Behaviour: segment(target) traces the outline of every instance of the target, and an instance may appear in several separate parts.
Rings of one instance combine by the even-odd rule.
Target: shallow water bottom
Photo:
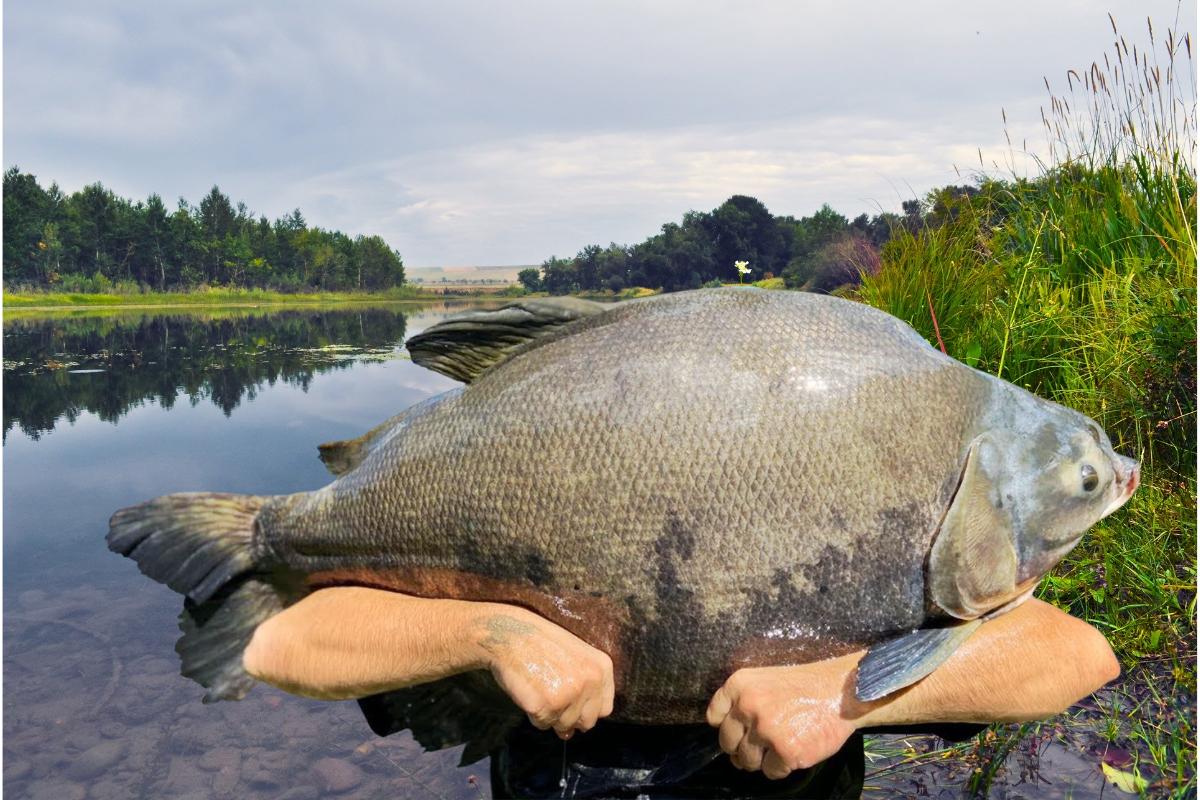
[[[155,586],[123,597],[99,587],[79,587],[54,595],[35,589],[24,591],[5,607],[4,789],[6,796],[68,800],[150,797],[196,798],[224,797],[308,800],[331,795],[347,798],[405,797],[464,798],[489,796],[487,761],[459,769],[457,750],[427,754],[406,734],[379,739],[369,731],[355,703],[309,701],[260,685],[243,701],[205,705],[200,702],[201,689],[178,675],[177,659],[159,635],[131,636],[130,620],[162,620],[164,598]]]

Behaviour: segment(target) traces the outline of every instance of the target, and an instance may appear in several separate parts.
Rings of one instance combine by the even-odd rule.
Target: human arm
[[[405,687],[476,669],[490,670],[501,686],[539,729],[553,728],[565,739],[575,730],[586,731],[612,710],[614,691],[612,664],[608,656],[561,628],[522,608],[496,603],[420,598],[366,587],[332,587],[315,592],[259,625],[245,651],[242,663],[251,676],[293,693],[321,699],[349,699]]]
[[[738,670],[714,696],[707,712],[708,722],[719,729],[719,742],[738,767],[750,770],[760,769],[770,778],[782,778],[793,770],[811,766],[834,754],[854,731],[864,728],[951,722],[1015,722],[1052,716],[1119,675],[1119,664],[1102,635],[1092,627],[1043,602],[1031,599],[1009,612],[987,622],[929,676],[910,687],[874,702],[859,702],[854,695],[855,669],[865,650],[813,664]]]

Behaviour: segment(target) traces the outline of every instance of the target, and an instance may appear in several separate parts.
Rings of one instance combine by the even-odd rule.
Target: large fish
[[[928,675],[988,616],[1021,603],[1094,522],[1123,505],[1138,484],[1138,463],[1117,454],[1095,421],[944,356],[897,318],[858,303],[812,294],[727,288],[665,295],[608,306],[576,300],[534,300],[448,319],[407,342],[415,361],[469,384],[411,408],[357,440],[323,446],[321,455],[340,478],[318,491],[271,497],[206,494],[170,494],[113,515],[108,545],[187,598],[179,645],[183,673],[210,689],[205,699],[240,699],[254,682],[242,668],[242,652],[257,624],[316,587],[359,583],[424,596],[509,602],[528,607],[612,655],[619,683],[615,719],[643,723],[699,722],[712,692],[739,666],[811,662],[869,646],[856,680],[860,698],[877,698]]]

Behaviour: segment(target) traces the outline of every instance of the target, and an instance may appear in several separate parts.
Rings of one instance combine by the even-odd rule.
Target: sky
[[[1196,32],[1196,1],[1157,0],[954,2],[504,2],[144,2],[90,0],[5,0],[3,7],[3,160],[69,191],[98,180],[124,197],[199,200],[213,185],[272,220],[299,207],[310,225],[384,237],[410,266],[537,264],[552,255],[569,256],[591,243],[637,243],[689,210],[710,210],[735,193],[756,196],[775,214],[809,215],[826,202],[846,216],[899,210],[901,202],[948,183],[967,183],[984,162],[1031,172],[1029,158],[1009,151],[1001,109],[1016,150],[1042,148],[1039,106],[1048,104],[1043,78],[1063,90],[1067,68],[1086,68],[1114,43],[1108,10],[1129,42],[1147,42],[1147,15],[1160,38],[1169,26]]]

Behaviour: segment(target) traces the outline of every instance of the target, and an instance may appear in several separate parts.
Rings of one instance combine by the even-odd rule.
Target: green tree
[[[799,288],[808,283],[813,276],[816,268],[812,260],[816,252],[846,232],[849,226],[846,218],[826,204],[811,216],[802,218],[795,223],[792,236],[791,257],[782,273],[785,285],[791,288]]]
[[[783,267],[785,251],[784,238],[768,209],[756,198],[735,194],[699,221],[707,230],[711,239],[711,251],[718,269],[716,277],[733,280],[738,278],[733,262],[740,260],[749,261],[753,269],[760,272],[774,272]]]
[[[542,290],[542,280],[539,270],[535,268],[526,268],[518,272],[517,279],[528,292],[537,292]]]
[[[58,235],[58,225],[53,222],[48,222],[44,225],[42,235],[38,245],[40,252],[41,269],[39,271],[39,278],[47,283],[56,283],[61,276],[63,245]]]
[[[46,194],[41,188],[33,175],[21,173],[18,167],[14,166],[5,171],[3,185],[3,242],[5,279],[10,282],[43,282],[46,275],[40,271],[42,262],[38,245],[44,229],[49,203]]]
[[[69,197],[67,203],[67,223],[64,235],[66,248],[75,261],[76,271],[89,275],[98,273],[111,278],[114,272],[113,241],[116,224],[116,199],[112,192],[98,183],[86,186]]]
[[[405,279],[403,263],[399,253],[388,246],[380,236],[360,236],[354,239],[352,261],[354,272],[355,289],[379,289],[403,284]]]
[[[235,204],[215,186],[195,208],[181,197],[174,212],[168,212],[160,196],[154,193],[143,203],[120,198],[97,182],[65,197],[55,184],[43,192],[35,178],[12,166],[4,177],[4,276],[7,281],[45,285],[68,279],[80,288],[107,286],[116,281],[132,281],[142,286],[160,289],[192,286],[205,282],[297,289],[306,285],[327,288],[383,288],[404,283],[404,270],[400,255],[379,237],[350,237],[341,232],[309,227],[298,209],[272,223],[264,216],[255,217],[243,202]]]
[[[579,290],[578,274],[575,263],[568,259],[562,259],[553,256],[541,264],[542,282],[545,290],[554,295],[568,294]]]

